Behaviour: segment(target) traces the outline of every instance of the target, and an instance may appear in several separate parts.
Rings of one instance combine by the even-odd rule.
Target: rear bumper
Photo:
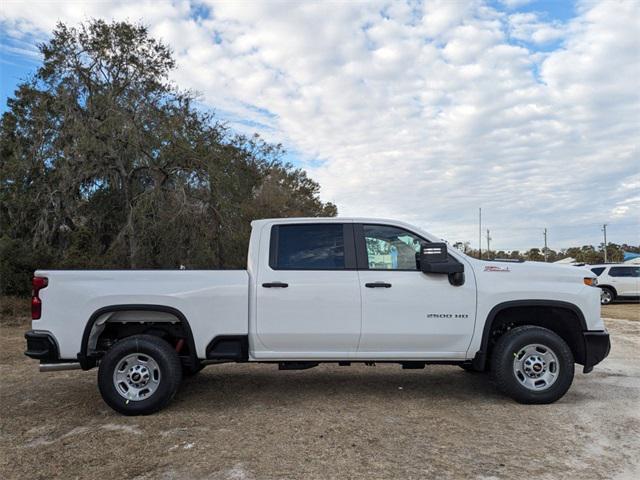
[[[59,360],[59,353],[57,345],[51,333],[31,330],[25,333],[25,338],[27,342],[27,350],[25,351],[25,355],[31,358],[40,360],[42,362],[50,362]]]
[[[594,366],[608,356],[611,347],[609,335],[607,331],[583,331],[585,351],[584,364],[583,373],[588,373],[592,371]]]

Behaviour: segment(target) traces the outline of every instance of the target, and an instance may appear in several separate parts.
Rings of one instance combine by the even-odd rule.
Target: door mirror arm
[[[465,277],[464,272],[458,272],[456,273],[452,273],[448,274],[448,279],[450,284],[454,286],[460,286],[464,284],[465,282]]]

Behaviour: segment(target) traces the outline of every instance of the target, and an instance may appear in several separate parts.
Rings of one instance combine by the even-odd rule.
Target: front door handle
[[[262,287],[267,288],[287,288],[288,286],[288,284],[287,283],[279,282],[272,282],[268,283],[264,283],[263,282]]]
[[[383,282],[375,282],[371,283],[365,283],[365,287],[370,288],[390,288],[393,286],[389,283]]]

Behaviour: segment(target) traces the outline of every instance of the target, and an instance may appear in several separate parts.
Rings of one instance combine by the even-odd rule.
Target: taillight
[[[48,283],[48,279],[45,277],[36,277],[38,276],[32,278],[32,289],[31,308],[32,320],[37,320],[41,318],[42,308],[42,302],[39,296],[39,291],[47,287]]]

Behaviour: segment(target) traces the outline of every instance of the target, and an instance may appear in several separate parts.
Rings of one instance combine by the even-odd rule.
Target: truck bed
[[[42,303],[42,317],[31,324],[34,330],[55,330],[61,359],[75,359],[80,350],[83,334],[89,318],[105,306],[150,305],[172,308],[182,312],[188,320],[191,330],[197,333],[193,336],[198,358],[205,358],[206,345],[218,334],[246,335],[248,331],[248,304],[249,282],[246,270],[98,270],[91,271],[53,270],[38,270],[34,275],[48,278],[48,286],[39,292]]]

